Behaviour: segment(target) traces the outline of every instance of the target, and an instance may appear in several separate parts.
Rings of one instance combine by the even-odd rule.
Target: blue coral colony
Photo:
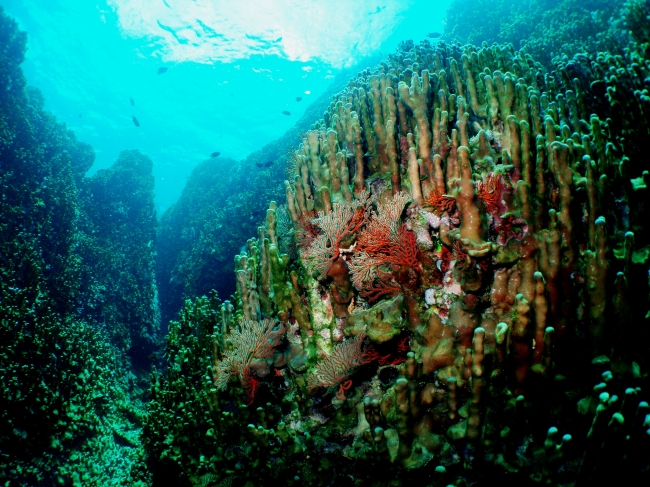
[[[156,218],[152,161],[137,150],[123,150],[114,165],[87,177],[95,152],[45,110],[42,95],[27,86],[21,68],[27,39],[10,16],[0,9],[0,113],[1,341],[3,407],[0,416],[0,470],[4,485],[242,486],[421,486],[646,484],[650,481],[649,331],[650,181],[646,144],[650,119],[650,1],[607,2],[582,30],[562,9],[587,12],[583,1],[565,0],[545,13],[557,21],[551,33],[532,23],[545,2],[529,2],[534,16],[509,2],[479,2],[470,14],[460,0],[452,0],[443,33],[431,32],[420,42],[404,41],[380,63],[365,68],[315,101],[314,117],[239,162],[214,151],[194,169],[178,202]],[[523,27],[501,35],[478,25],[497,25],[504,18],[520,18]],[[161,81],[171,80],[178,70],[162,66],[152,76]]]

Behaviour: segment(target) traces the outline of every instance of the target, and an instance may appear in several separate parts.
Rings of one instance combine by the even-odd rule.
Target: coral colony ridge
[[[272,201],[257,238],[248,240],[247,252],[236,256],[237,304],[206,297],[186,305],[179,322],[172,324],[166,354],[171,365],[166,378],[156,378],[151,393],[155,404],[146,425],[147,446],[167,469],[188,449],[210,444],[193,467],[199,479],[271,479],[278,483],[382,485],[382,479],[423,479],[431,485],[469,485],[485,476],[553,485],[647,476],[648,404],[644,400],[647,297],[647,249],[646,217],[648,172],[626,155],[636,151],[622,135],[647,122],[648,96],[642,85],[649,65],[604,55],[592,60],[580,56],[553,73],[545,70],[529,56],[508,46],[457,46],[405,43],[382,64],[359,74],[333,101],[322,120],[313,125],[294,154],[291,179],[286,182],[286,206]]]
[[[116,165],[85,182],[81,177],[91,162],[84,146],[33,107],[30,124],[2,129],[32,137],[55,137],[60,173],[49,173],[56,190],[3,172],[3,233],[3,254],[23,270],[2,283],[4,362],[3,387],[8,405],[3,418],[20,434],[45,411],[48,426],[12,459],[7,431],[2,433],[1,461],[13,486],[22,475],[37,485],[54,468],[62,485],[96,485],[102,466],[89,467],[87,449],[76,439],[80,434],[123,447],[127,460],[105,460],[116,471],[129,464],[132,485],[245,486],[285,485],[334,486],[608,485],[643,485],[650,480],[650,407],[648,403],[650,202],[646,147],[650,120],[650,48],[640,26],[625,53],[557,58],[552,70],[512,44],[461,45],[438,41],[404,42],[380,64],[353,77],[290,151],[284,201],[269,201],[264,223],[234,259],[235,295],[226,301],[215,293],[186,300],[177,320],[170,322],[162,367],[152,374],[145,413],[126,399],[134,379],[109,376],[129,359],[101,344],[117,341],[135,357],[153,351],[153,307],[130,308],[125,299],[140,291],[137,302],[152,302],[152,211],[151,161],[135,151],[124,151]],[[56,309],[57,293],[74,293],[65,302],[86,303],[95,319],[127,313],[134,328],[106,337],[93,326],[63,318],[83,311]],[[132,281],[124,271],[102,281],[116,255],[136,261],[141,281]],[[7,228],[8,214],[32,203],[18,200],[29,192],[39,208],[19,227]],[[140,233],[133,248],[110,247],[119,232]],[[25,474],[30,448],[43,448],[49,455]],[[55,258],[41,253],[52,235],[65,239]],[[89,470],[72,472],[59,458],[75,449],[75,461]],[[629,2],[630,18],[650,12],[646,2]],[[30,151],[22,160],[45,172],[45,163]],[[61,190],[70,193],[65,213],[55,209]],[[139,440],[117,425],[143,425]],[[31,106],[23,84],[14,106]],[[135,195],[141,202],[126,200],[108,190]],[[93,263],[89,271],[78,262],[78,253]],[[122,306],[110,307],[108,295],[117,295]],[[27,396],[30,413],[16,411]],[[10,141],[1,148],[14,154]]]

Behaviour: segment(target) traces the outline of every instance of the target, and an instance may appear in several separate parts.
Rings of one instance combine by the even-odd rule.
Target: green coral
[[[108,329],[115,344],[140,365],[148,364],[147,358],[158,346],[159,322],[155,278],[154,260],[156,240],[156,218],[154,208],[154,179],[152,174],[153,162],[137,150],[121,151],[115,165],[81,181],[79,195],[81,213],[78,225],[79,230],[78,249],[84,260],[81,275],[83,294],[82,302],[84,316],[102,325],[113,324]]]
[[[222,479],[237,472],[243,484],[384,485],[425,482],[429,485],[467,485],[488,479],[496,483],[553,484],[647,476],[647,463],[637,454],[648,441],[640,422],[646,410],[648,332],[641,324],[648,305],[647,265],[642,257],[647,245],[645,188],[631,182],[643,178],[644,110],[643,86],[648,64],[634,64],[643,51],[561,61],[553,73],[509,45],[459,46],[405,43],[385,62],[352,80],[297,148],[293,182],[286,185],[288,209],[300,247],[295,257],[279,252],[275,202],[270,204],[266,223],[235,258],[237,289],[234,315],[251,320],[277,318],[288,332],[274,355],[252,371],[260,385],[251,406],[238,380],[211,397],[209,368],[227,345],[221,338],[231,319],[211,322],[213,349],[188,347],[203,331],[174,324],[175,345],[170,342],[169,365],[194,352],[195,368],[155,378],[156,397],[163,394],[167,414],[147,434],[158,439],[147,447],[153,467],[189,483],[210,474]],[[366,187],[379,199],[340,242],[338,225],[348,225]],[[353,299],[337,301],[338,282],[348,275],[353,274]],[[197,425],[198,410],[178,411],[179,405],[198,404],[201,397],[212,398]],[[347,150],[363,178],[352,179]],[[184,316],[182,320],[201,324],[203,318]],[[317,181],[321,194],[315,195],[310,181]],[[291,367],[294,357],[301,357],[302,367]],[[328,274],[314,275],[317,264]],[[423,291],[434,288],[426,302]],[[293,292],[303,308],[294,306]]]
[[[550,65],[552,59],[564,57],[571,58],[575,54],[586,52],[609,51],[620,54],[625,43],[625,32],[616,26],[616,21],[620,16],[619,12],[626,0],[599,0],[586,3],[580,0],[549,1],[545,0],[526,0],[515,2],[504,0],[480,0],[473,2],[472,7],[469,11],[461,0],[451,1],[448,8],[444,36],[445,40],[479,45],[484,42],[491,43],[511,43],[517,49],[523,49],[540,62]]]
[[[98,189],[101,175],[87,181],[85,174],[95,160],[92,147],[76,140],[76,136],[44,109],[44,99],[38,90],[27,87],[20,66],[24,57],[26,37],[0,7],[0,221],[0,339],[3,345],[0,355],[0,386],[4,403],[0,415],[0,470],[7,485],[107,485],[115,481],[138,486],[150,485],[150,475],[144,466],[144,453],[138,438],[144,415],[144,393],[126,355],[110,341],[122,342],[132,334],[138,337],[141,325],[151,331],[155,324],[151,313],[130,330],[128,311],[154,306],[152,247],[144,255],[125,248],[124,240],[141,244],[152,240],[154,232],[153,206],[134,204],[132,216],[139,226],[138,232],[122,227],[120,234],[104,234],[112,219],[87,202],[88,188]],[[122,316],[94,315],[89,306],[97,303],[97,287],[87,280],[115,279],[118,271],[125,287],[110,298],[125,312]],[[124,269],[114,264],[113,256],[90,251],[87,242],[117,250],[122,245]],[[139,181],[128,190],[152,199],[153,180],[148,188]],[[138,219],[138,210],[147,212],[148,220]],[[115,202],[124,202],[125,194],[115,195]],[[150,279],[141,279],[148,270]],[[87,223],[95,218],[91,229]]]

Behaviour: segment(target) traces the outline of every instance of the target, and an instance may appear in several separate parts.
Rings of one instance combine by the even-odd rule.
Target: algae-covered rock
[[[398,295],[391,299],[380,302],[368,309],[354,312],[349,315],[346,322],[345,331],[346,334],[355,335],[365,333],[373,343],[385,343],[400,334],[404,325],[403,314],[404,299],[402,295]]]

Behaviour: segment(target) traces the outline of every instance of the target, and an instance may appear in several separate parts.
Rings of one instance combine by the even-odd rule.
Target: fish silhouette
[[[158,67],[157,74],[159,75],[164,73],[168,71],[168,68],[166,67],[160,67],[159,69]]]
[[[286,110],[285,110],[281,112],[283,115],[290,116],[291,114],[292,113]]]
[[[133,122],[136,127],[140,127],[140,123],[139,122],[135,116],[132,116],[132,118]]]
[[[131,97],[130,99],[130,103],[133,107],[135,104],[134,99]]]
[[[303,98],[299,96],[300,97],[296,97],[296,102],[300,102]]]
[[[220,154],[220,152],[214,152],[210,154],[210,157],[215,158],[219,156]]]

